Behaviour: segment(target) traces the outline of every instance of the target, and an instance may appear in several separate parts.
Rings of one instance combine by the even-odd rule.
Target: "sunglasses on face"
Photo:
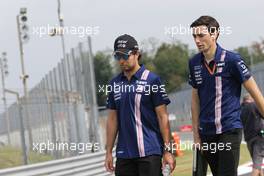
[[[113,53],[115,60],[119,60],[118,61],[122,59],[127,60],[128,60],[129,57],[132,53],[132,51],[130,51],[127,53],[119,51],[115,52],[114,51],[114,55]]]

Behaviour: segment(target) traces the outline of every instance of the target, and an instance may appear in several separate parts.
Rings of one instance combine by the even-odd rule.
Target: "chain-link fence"
[[[71,50],[70,54],[66,54],[66,58],[63,58],[58,65],[54,68],[33,88],[29,92],[27,99],[23,97],[20,100],[22,110],[19,114],[19,103],[14,103],[8,109],[8,113],[11,132],[11,144],[15,146],[21,146],[20,142],[21,134],[20,130],[21,126],[19,119],[21,114],[24,120],[27,147],[32,147],[32,143],[40,143],[49,141],[53,143],[93,143],[100,142],[102,148],[105,141],[105,125],[107,113],[102,110],[98,116],[98,108],[96,103],[94,73],[90,37],[86,43],[79,43],[78,47]],[[178,130],[181,125],[191,124],[191,87],[186,84],[182,90],[175,93],[170,94],[171,103],[168,107],[171,123],[172,130]],[[263,93],[264,89],[264,63],[252,67],[252,73]],[[0,114],[0,141],[7,141],[6,137],[7,129],[4,116],[6,114]],[[51,153],[57,157],[67,155],[75,155],[79,153],[71,150],[62,150],[60,153]],[[242,95],[246,92],[243,89]]]
[[[8,115],[10,126],[11,145],[16,146],[21,146],[20,139],[20,130],[21,126],[19,118],[22,116],[24,120],[24,125],[26,140],[26,144],[28,148],[34,147],[34,143],[45,143],[49,142],[55,144],[63,143],[68,145],[72,143],[88,143],[92,144],[101,142],[100,135],[100,127],[98,124],[98,113],[95,92],[96,91],[94,81],[95,80],[91,47],[91,41],[89,37],[87,43],[79,43],[78,47],[75,48],[60,61],[57,66],[50,71],[35,87],[28,91],[28,98],[23,97],[17,102],[11,105],[8,109]],[[0,140],[4,141],[7,130],[5,123],[5,115],[4,113],[0,115],[0,132],[1,136]],[[78,150],[63,150],[57,153],[55,149],[53,154],[57,157],[67,155],[73,155],[78,154]],[[20,107],[22,111],[18,111]]]

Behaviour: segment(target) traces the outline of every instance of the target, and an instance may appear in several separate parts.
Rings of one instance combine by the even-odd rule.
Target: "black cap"
[[[114,51],[117,52],[115,51],[127,52],[133,50],[137,50],[139,49],[138,44],[134,37],[131,36],[127,34],[125,34],[120,36],[115,40],[114,45]]]

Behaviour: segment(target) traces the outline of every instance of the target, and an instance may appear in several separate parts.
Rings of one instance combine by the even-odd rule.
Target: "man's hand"
[[[170,168],[171,174],[175,168],[176,164],[176,161],[174,155],[169,152],[165,151],[163,155],[162,168],[164,168],[166,164],[168,164]]]
[[[194,134],[193,137],[194,142],[193,145],[193,150],[196,148],[200,149],[201,147],[201,140],[199,134]]]
[[[196,132],[192,132],[194,133],[193,135],[193,139],[195,144],[201,144],[201,140],[200,136],[198,132],[195,133]]]
[[[112,152],[114,144],[117,134],[118,130],[117,115],[117,111],[115,110],[109,110],[109,114],[107,119],[106,132],[106,137],[107,135],[106,142],[106,154],[105,163],[105,167],[108,172],[114,172],[115,168],[113,166],[113,159]]]
[[[112,173],[112,171],[113,173],[115,169],[113,165],[113,158],[112,153],[106,153],[105,163],[105,167],[107,171]]]

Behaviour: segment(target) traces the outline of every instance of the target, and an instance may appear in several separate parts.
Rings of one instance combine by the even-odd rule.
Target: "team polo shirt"
[[[236,128],[242,128],[242,124],[240,118],[240,107],[241,85],[244,81],[249,79],[251,75],[248,69],[240,55],[223,49],[217,43],[217,48],[215,56],[213,60],[215,63],[215,71],[211,74],[205,63],[205,59],[202,53],[196,54],[193,58],[189,60],[189,69],[190,73],[189,78],[189,84],[194,88],[198,90],[198,94],[200,102],[199,127],[199,133],[205,135],[209,135],[220,134],[226,131]]]
[[[148,70],[142,65],[138,71],[132,76],[130,82],[122,72],[110,82],[109,95],[108,94],[107,106],[109,109],[113,109],[117,111],[118,125],[118,136],[116,152],[116,158],[134,158],[143,157],[155,154],[162,155],[163,151],[163,141],[159,126],[157,115],[154,108],[162,104],[168,105],[170,101],[166,93],[164,85],[162,85],[159,77]]]

